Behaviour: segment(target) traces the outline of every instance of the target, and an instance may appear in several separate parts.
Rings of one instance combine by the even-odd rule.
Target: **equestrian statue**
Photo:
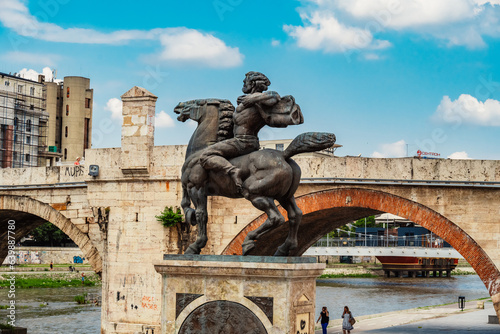
[[[288,256],[291,250],[297,248],[297,231],[303,214],[295,201],[294,194],[300,183],[301,169],[291,157],[300,153],[319,151],[333,146],[336,139],[334,134],[314,132],[304,133],[296,137],[284,151],[268,149],[260,150],[258,132],[266,125],[280,128],[303,123],[303,116],[300,108],[291,95],[280,97],[277,92],[267,90],[271,83],[264,74],[257,72],[248,72],[245,77],[242,90],[245,95],[238,97],[236,110],[229,100],[219,99],[199,99],[179,103],[174,109],[179,121],[184,122],[189,119],[196,121],[198,125],[189,142],[181,177],[183,193],[181,205],[185,215],[186,222],[198,226],[197,240],[188,247],[184,254],[199,254],[208,241],[207,230],[208,213],[207,208],[207,196],[222,196],[230,198],[244,198],[251,202],[253,206],[267,214],[267,220],[255,230],[248,233],[242,245],[242,253],[248,256],[257,245],[261,236],[284,223],[285,219],[275,204],[275,200],[286,210],[289,221],[289,231],[285,242],[276,249],[275,256]]]

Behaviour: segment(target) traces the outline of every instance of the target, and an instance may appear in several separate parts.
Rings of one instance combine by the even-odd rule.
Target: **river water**
[[[465,296],[467,300],[488,297],[488,293],[484,285],[476,274],[449,278],[359,278],[323,279],[317,281],[316,299],[316,309],[318,314],[322,305],[328,306],[331,319],[341,315],[344,305],[348,305],[355,316],[358,316],[447,303],[456,302],[459,295]],[[92,305],[79,305],[73,300],[74,296],[85,293],[100,293],[100,287],[78,287],[80,288],[34,289],[26,289],[18,290],[16,294],[16,305],[25,307],[17,310],[17,326],[28,327],[28,334],[96,334],[100,333],[100,308]],[[5,322],[6,310],[0,310],[0,322]],[[1,304],[5,304],[3,297],[4,291],[0,291],[2,298]],[[48,306],[40,307],[42,302],[47,302]]]
[[[346,304],[355,316],[374,314],[401,310],[419,307],[437,305],[456,302],[458,308],[458,296],[465,296],[467,300],[489,297],[486,287],[477,275],[466,275],[462,276],[453,276],[449,278],[366,278],[354,278],[322,279],[317,281],[316,298],[316,309],[318,314],[322,306],[327,306],[333,319],[343,313],[343,308]]]
[[[16,326],[27,327],[29,334],[96,334],[100,333],[100,308],[92,305],[78,305],[74,300],[74,296],[86,293],[100,293],[101,287],[73,287],[51,288],[19,289],[16,292]],[[0,310],[0,322],[6,322],[6,310]],[[0,304],[6,305],[3,297],[5,296],[4,291],[0,290],[2,298]],[[49,304],[45,306],[39,305],[45,302]]]

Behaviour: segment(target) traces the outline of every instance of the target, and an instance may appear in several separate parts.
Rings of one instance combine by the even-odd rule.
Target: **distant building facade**
[[[40,74],[37,81],[28,80],[14,75],[0,73],[0,167],[5,168],[31,167],[52,165],[58,160],[63,161],[75,161],[77,157],[83,157],[86,149],[91,147],[93,91],[90,87],[90,80],[86,78],[73,76],[67,77],[61,82],[45,82],[45,77]]]

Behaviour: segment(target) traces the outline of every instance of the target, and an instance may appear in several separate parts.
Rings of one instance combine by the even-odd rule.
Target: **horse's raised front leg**
[[[263,197],[256,197],[250,200],[253,205],[258,209],[263,211],[267,214],[268,218],[263,224],[253,231],[249,232],[246,237],[242,245],[243,251],[243,255],[245,255],[254,248],[257,240],[263,235],[273,229],[279,226],[285,222],[285,220],[274,203],[273,198]]]
[[[298,244],[297,235],[298,230],[300,223],[302,219],[302,211],[297,205],[294,197],[282,200],[279,200],[280,203],[287,212],[289,221],[289,232],[287,238],[283,244],[279,246],[274,256],[289,256],[290,251],[296,249]]]
[[[185,253],[186,254],[200,254],[201,250],[205,247],[208,239],[207,232],[207,223],[208,219],[207,208],[207,198],[205,190],[205,186],[198,189],[194,188],[190,189],[190,196],[193,203],[195,207],[195,212],[198,229],[198,233],[197,240],[189,246]]]

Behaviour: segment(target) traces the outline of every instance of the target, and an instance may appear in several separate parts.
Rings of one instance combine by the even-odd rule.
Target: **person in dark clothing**
[[[317,322],[319,322],[321,318],[321,324],[323,333],[323,334],[327,334],[327,328],[329,321],[329,313],[326,306],[324,306],[323,305],[322,310],[318,318]]]

